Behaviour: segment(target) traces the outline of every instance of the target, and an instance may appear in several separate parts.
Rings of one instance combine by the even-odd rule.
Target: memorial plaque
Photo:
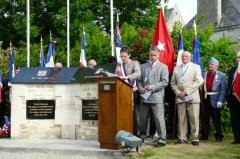
[[[55,117],[55,100],[27,100],[26,103],[27,108],[26,113],[27,119],[54,119]]]
[[[97,100],[82,100],[82,120],[98,120],[98,109]]]

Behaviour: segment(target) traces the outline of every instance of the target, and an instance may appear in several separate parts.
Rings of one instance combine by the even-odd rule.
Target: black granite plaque
[[[54,119],[55,117],[55,100],[27,100],[26,103],[27,108],[26,111],[26,115],[27,119]]]
[[[82,120],[98,120],[98,109],[97,100],[82,100]]]

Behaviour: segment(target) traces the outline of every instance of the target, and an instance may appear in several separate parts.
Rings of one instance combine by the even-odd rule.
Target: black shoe
[[[201,135],[200,140],[208,140],[208,137],[204,136],[202,136]]]
[[[217,137],[216,142],[222,142],[223,139],[222,138],[218,138]]]
[[[231,144],[240,144],[240,141],[236,140],[235,139],[232,143],[231,141]]]
[[[177,144],[183,144],[188,143],[184,140],[180,140],[180,138],[177,142]]]
[[[215,135],[214,133],[215,140],[216,138],[216,142],[222,142],[222,141],[224,137],[221,133],[216,133]]]
[[[161,142],[157,142],[155,146],[156,147],[162,147],[166,145],[166,144]]]
[[[155,136],[153,135],[148,135],[147,138],[153,138]]]
[[[192,141],[192,145],[195,146],[199,146],[199,141]]]
[[[144,140],[145,139],[148,137],[144,134],[142,134],[141,133],[140,138]]]

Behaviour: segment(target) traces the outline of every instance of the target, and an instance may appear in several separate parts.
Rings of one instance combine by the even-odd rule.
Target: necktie
[[[185,74],[187,70],[187,66],[183,64],[182,71],[182,76],[184,76],[184,74]]]
[[[126,67],[124,63],[123,62],[123,67],[124,75],[127,76]]]
[[[155,62],[150,62],[150,69],[154,68],[153,67],[153,63]]]

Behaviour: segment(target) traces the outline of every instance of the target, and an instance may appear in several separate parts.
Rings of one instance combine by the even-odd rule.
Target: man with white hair
[[[205,80],[204,87],[204,108],[205,110],[203,115],[205,120],[203,124],[205,124],[202,139],[203,139],[207,140],[209,135],[210,130],[210,126],[209,121],[210,123],[210,117],[211,117],[216,131],[214,135],[216,142],[221,142],[223,138],[222,130],[221,125],[221,112],[225,98],[227,90],[227,79],[225,73],[218,71],[219,62],[216,58],[212,57],[211,57],[209,61],[208,70],[209,71],[205,73],[204,80]]]
[[[182,55],[182,62],[184,62],[180,65],[175,67],[171,80],[171,86],[177,98],[176,100],[177,104],[178,112],[179,130],[178,141],[179,145],[187,142],[188,134],[188,119],[190,124],[191,129],[190,140],[191,138],[192,145],[197,146],[199,145],[199,123],[200,99],[199,88],[203,83],[203,79],[201,75],[201,71],[200,66],[191,62],[191,53],[187,51],[184,51]]]

